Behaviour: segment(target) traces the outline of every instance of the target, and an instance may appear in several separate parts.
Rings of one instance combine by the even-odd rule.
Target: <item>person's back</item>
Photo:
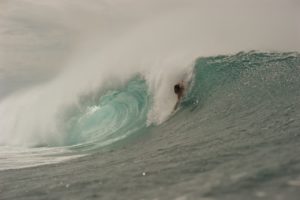
[[[174,108],[174,110],[176,110],[182,97],[184,93],[184,85],[182,80],[181,82],[176,84],[175,86],[174,84],[174,92],[177,96],[178,100],[177,98],[177,102]]]
[[[183,82],[179,83],[178,82],[175,86],[174,84],[174,89],[175,95],[176,93],[179,100],[183,95],[184,89],[184,87]]]

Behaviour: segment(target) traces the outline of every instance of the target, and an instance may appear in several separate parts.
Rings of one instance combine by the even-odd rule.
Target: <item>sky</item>
[[[91,54],[98,51],[102,53],[104,48],[126,52],[135,55],[168,56],[182,54],[189,54],[193,57],[214,55],[253,50],[266,51],[300,51],[300,0],[178,0],[82,0],[0,0],[0,97],[19,88],[48,80],[60,73],[60,71],[71,63],[81,59],[81,55]]]

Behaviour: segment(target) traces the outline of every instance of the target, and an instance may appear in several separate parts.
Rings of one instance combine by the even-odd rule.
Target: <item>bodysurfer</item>
[[[181,98],[182,98],[184,93],[184,89],[185,89],[183,81],[180,82],[174,85],[174,92],[177,96],[177,101],[175,105],[174,110],[176,110],[180,102]]]

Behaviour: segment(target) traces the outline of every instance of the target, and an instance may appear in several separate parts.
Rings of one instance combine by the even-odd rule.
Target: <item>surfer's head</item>
[[[176,84],[175,86],[174,84],[174,92],[177,94],[179,94],[181,90],[181,88],[180,84]]]

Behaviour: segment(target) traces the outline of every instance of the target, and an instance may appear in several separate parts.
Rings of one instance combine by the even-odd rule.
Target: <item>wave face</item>
[[[238,111],[243,111],[257,107],[270,105],[277,106],[282,106],[282,104],[294,104],[298,102],[296,100],[299,96],[299,67],[300,65],[299,54],[295,53],[264,53],[252,52],[246,53],[242,52],[232,56],[222,56],[203,58],[197,60],[195,68],[195,83],[184,105],[191,106],[190,103],[197,102],[198,108],[205,109],[210,108],[216,110],[219,116],[226,114],[223,117],[234,114]]]

